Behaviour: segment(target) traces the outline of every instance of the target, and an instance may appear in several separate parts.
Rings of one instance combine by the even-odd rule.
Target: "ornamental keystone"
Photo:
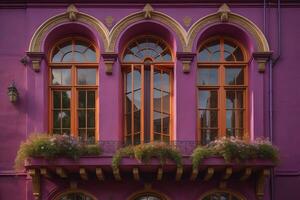
[[[66,12],[68,15],[69,20],[72,21],[76,21],[77,19],[78,10],[77,9],[74,4],[70,4],[72,5],[69,5]]]
[[[151,14],[154,10],[152,6],[150,4],[146,4],[143,10],[145,14],[144,13],[144,18],[147,19],[151,19],[152,15],[151,17]]]
[[[224,5],[223,3],[219,9],[218,8],[218,12],[220,15],[220,21],[223,22],[228,22],[229,16],[230,11],[231,13],[230,9],[226,3],[224,3]]]

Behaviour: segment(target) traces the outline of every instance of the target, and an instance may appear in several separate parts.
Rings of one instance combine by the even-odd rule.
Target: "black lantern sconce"
[[[15,103],[17,101],[18,97],[18,91],[15,85],[15,84],[14,80],[8,87],[8,95],[10,102]]]

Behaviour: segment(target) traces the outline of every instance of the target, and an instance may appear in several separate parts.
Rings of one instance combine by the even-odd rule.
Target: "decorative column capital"
[[[195,53],[185,52],[177,52],[176,56],[178,60],[180,60],[182,62],[183,68],[183,72],[185,73],[189,73],[190,71],[190,65],[194,58],[196,54]]]
[[[26,52],[26,54],[29,58],[29,62],[32,68],[35,72],[39,72],[40,70],[40,66],[41,62],[44,57],[44,52]]]
[[[273,52],[255,52],[251,55],[253,55],[254,61],[255,59],[258,65],[258,70],[260,73],[264,73],[267,62],[269,61],[271,57]]]
[[[101,55],[104,61],[106,74],[110,74],[108,75],[112,74],[113,70],[113,65],[116,61],[118,57],[118,54],[114,53],[102,53]]]

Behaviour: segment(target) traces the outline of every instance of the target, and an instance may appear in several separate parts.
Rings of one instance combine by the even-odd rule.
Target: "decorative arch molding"
[[[191,52],[193,48],[193,44],[198,41],[195,41],[200,30],[207,26],[212,24],[221,22],[226,23],[237,25],[245,30],[252,36],[256,43],[256,51],[261,52],[268,52],[270,51],[268,42],[267,42],[266,38],[260,29],[250,20],[245,17],[235,13],[231,12],[229,8],[226,4],[223,4],[216,13],[208,15],[200,19],[193,24],[189,30],[187,36],[187,45],[184,49],[185,52]]]
[[[57,26],[64,23],[75,21],[80,22],[89,26],[95,28],[103,42],[104,48],[105,49],[107,49],[109,41],[108,39],[109,37],[109,32],[105,25],[102,22],[95,18],[87,14],[80,12],[78,12],[74,5],[70,5],[65,13],[60,14],[50,18],[43,23],[35,32],[31,40],[29,45],[28,52],[32,53],[33,52],[43,52],[43,41],[52,29]]]
[[[137,22],[147,19],[160,22],[161,23],[165,25],[175,32],[177,37],[179,38],[181,45],[184,49],[187,43],[187,33],[180,23],[178,22],[173,18],[168,15],[165,14],[157,11],[154,11],[150,4],[146,4],[146,5],[142,11],[138,12],[132,14],[127,16],[118,22],[112,29],[110,33],[109,40],[109,46],[107,50],[109,52],[114,52],[116,47],[118,38],[119,38],[122,33],[128,26],[132,25]]]
[[[62,192],[60,192],[53,197],[48,199],[51,200],[59,200],[59,198],[65,195],[71,194],[74,193],[81,193],[93,199],[94,200],[98,200],[95,196],[91,194],[84,190],[80,189],[70,189]]]
[[[147,195],[145,194],[151,194],[159,197],[163,199],[164,200],[172,200],[169,197],[162,193],[151,188],[151,186],[147,185],[146,184],[145,189],[135,192],[129,196],[126,200],[133,200],[138,197],[143,195],[143,194]]]
[[[237,192],[232,190],[226,189],[212,189],[214,190],[210,190],[206,192],[199,197],[198,200],[202,200],[207,196],[211,194],[223,192],[221,193],[226,193],[236,196],[234,197],[238,197],[241,200],[246,200],[248,199],[244,197],[244,196]]]

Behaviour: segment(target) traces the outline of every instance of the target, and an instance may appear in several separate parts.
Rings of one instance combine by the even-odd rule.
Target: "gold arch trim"
[[[200,19],[193,24],[187,32],[178,21],[166,14],[153,10],[151,6],[150,10],[145,9],[139,12],[128,15],[121,20],[109,31],[107,27],[99,20],[87,14],[74,11],[75,15],[70,19],[70,12],[66,12],[53,17],[44,22],[35,32],[31,40],[28,51],[31,52],[43,52],[42,45],[44,39],[51,29],[62,23],[73,21],[77,21],[88,25],[91,27],[95,28],[103,42],[104,46],[104,51],[111,53],[115,51],[118,39],[126,28],[136,22],[150,20],[159,22],[165,25],[174,31],[181,44],[183,52],[193,52],[193,45],[196,41],[197,35],[202,29],[211,24],[214,24],[219,22],[223,22],[219,14],[225,14],[218,11],[212,14],[206,16]],[[270,51],[268,43],[262,31],[250,20],[240,15],[233,13],[229,10],[226,14],[226,23],[238,25],[248,32],[252,36],[256,43],[256,51],[261,52],[268,52]],[[149,7],[148,3],[145,7]]]
[[[245,17],[242,16],[231,12],[229,13],[228,14],[228,21],[225,23],[234,24],[235,24],[245,29],[254,39],[256,43],[256,51],[263,52],[268,52],[270,51],[268,43],[264,35],[260,29],[251,21]],[[187,37],[187,41],[188,41],[187,45],[184,49],[184,52],[191,52],[196,39],[198,32],[208,25],[220,22],[220,14],[221,13],[217,12],[216,13],[209,15],[206,16],[200,19],[192,25],[188,32]]]
[[[108,52],[114,52],[116,45],[117,40],[120,36],[123,31],[129,26],[139,21],[141,21],[145,19],[145,14],[142,10],[142,12],[138,12],[130,15],[124,18],[117,23],[112,29],[110,33],[109,41],[110,41],[109,45]],[[176,34],[180,41],[182,46],[185,46],[187,42],[186,40],[187,38],[187,34],[185,30],[176,20],[169,16],[163,13],[155,11],[151,11],[151,20],[157,21],[171,28]]]
[[[65,195],[71,194],[74,193],[81,193],[93,199],[93,200],[97,200],[97,198],[93,195],[89,193],[84,190],[78,189],[69,189],[69,190],[62,192],[56,195],[53,199],[54,200],[61,200],[59,199]]]
[[[65,12],[67,13],[60,14],[53,17],[44,22],[35,32],[30,42],[30,44],[28,50],[30,52],[43,52],[42,45],[43,41],[49,32],[55,27],[61,24],[68,22],[70,22],[69,13]],[[95,18],[89,15],[84,13],[79,12],[77,13],[76,14],[76,21],[81,23],[86,24],[93,28],[95,28],[98,33],[104,44],[104,45],[105,50],[108,46],[108,38],[109,32],[108,30],[102,22]]]
[[[198,199],[199,200],[203,200],[207,195],[211,195],[212,194],[221,192],[223,193],[227,193],[236,197],[237,197],[241,200],[248,200],[242,195],[241,194],[229,189],[212,189],[214,190],[210,190],[201,195]]]

